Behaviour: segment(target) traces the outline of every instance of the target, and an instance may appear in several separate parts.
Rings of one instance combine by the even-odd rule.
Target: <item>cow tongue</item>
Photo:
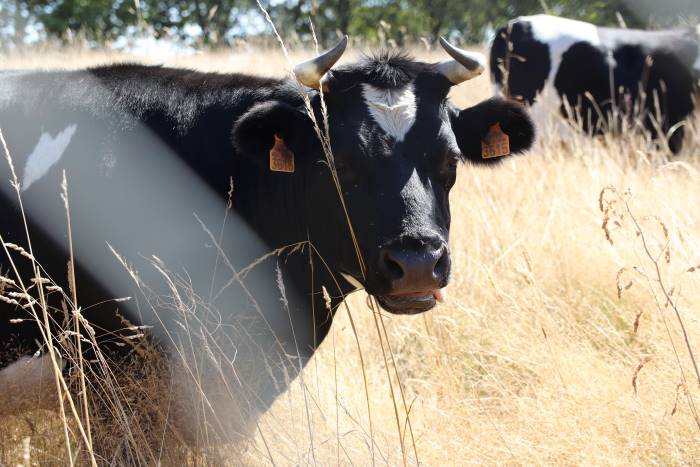
[[[433,295],[437,302],[444,303],[447,301],[447,292],[446,287],[442,287],[444,288],[433,290]]]

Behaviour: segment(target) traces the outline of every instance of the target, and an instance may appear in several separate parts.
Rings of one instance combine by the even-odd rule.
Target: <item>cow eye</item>
[[[460,160],[458,156],[450,152],[449,152],[443,156],[443,163],[445,168],[450,171],[456,170],[459,160]]]
[[[450,190],[456,181],[456,175],[457,167],[459,160],[455,157],[447,157],[444,167],[442,171],[442,177],[445,189]]]

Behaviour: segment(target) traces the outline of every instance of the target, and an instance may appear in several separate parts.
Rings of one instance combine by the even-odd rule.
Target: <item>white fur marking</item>
[[[535,124],[538,135],[545,135],[558,134],[561,140],[569,140],[573,135],[572,128],[566,120],[561,117],[560,108],[561,100],[553,86],[546,86],[538,96],[536,100],[530,108],[530,115]]]
[[[356,279],[352,276],[348,274],[344,273],[340,273],[346,281],[355,287],[355,290],[359,290],[364,289],[364,286]]]
[[[519,18],[520,21],[526,21],[530,23],[532,28],[532,32],[535,39],[549,46],[551,67],[548,81],[553,84],[553,82],[560,65],[563,53],[567,51],[574,43],[581,42],[587,42],[594,46],[600,45],[600,39],[598,29],[595,25],[589,23],[552,16],[546,15],[536,15]]]
[[[25,167],[23,180],[21,185],[23,191],[28,189],[33,183],[41,178],[48,173],[49,169],[59,161],[70,142],[77,128],[76,124],[68,126],[57,134],[55,138],[48,133],[42,133],[38,142],[29,156],[26,163]]]
[[[37,357],[22,357],[0,371],[0,414],[14,414],[38,408],[51,408],[56,402],[56,389],[52,363],[49,355]],[[65,362],[59,358],[58,365],[61,370],[65,366]]]
[[[381,89],[368,84],[362,84],[362,93],[369,110],[373,118],[386,133],[391,136],[398,142],[402,141],[407,133],[415,122],[416,116],[416,100],[412,83],[400,89]]]
[[[600,45],[600,37],[597,26],[581,21],[547,15],[522,16],[516,20],[529,22],[532,28],[532,33],[535,39],[549,46],[549,58],[551,66],[544,88],[540,94],[535,98],[535,103],[532,108],[540,127],[545,126],[545,122],[549,119],[551,112],[559,114],[559,94],[554,86],[554,80],[561,64],[562,55],[574,44],[578,42],[587,42],[595,46]],[[562,136],[568,132],[565,125],[557,124],[557,130]]]
[[[500,84],[496,82],[493,82],[492,85],[492,94],[495,96],[502,96],[503,90],[503,86]]]

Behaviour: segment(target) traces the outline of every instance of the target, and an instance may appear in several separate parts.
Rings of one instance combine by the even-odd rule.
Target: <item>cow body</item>
[[[571,119],[586,132],[595,134],[617,128],[620,119],[640,116],[645,128],[655,137],[660,130],[666,132],[688,116],[694,109],[693,94],[697,92],[697,80],[700,76],[700,29],[648,31],[598,27],[589,23],[545,15],[516,18],[508,26],[498,30],[491,48],[491,77],[497,92],[507,91],[509,95],[523,100],[533,107],[533,113],[539,122],[543,122],[550,111],[554,110]],[[668,143],[671,150],[676,153],[682,147],[683,129],[679,128],[669,138]],[[508,63],[508,82],[504,83],[504,65]],[[507,41],[512,43],[511,53],[507,52]]]
[[[214,431],[226,432],[231,418],[255,419],[303,367],[328,332],[335,310],[347,294],[362,286],[393,313],[416,313],[432,308],[449,278],[449,190],[455,181],[457,160],[480,161],[480,141],[496,122],[510,135],[514,153],[532,144],[533,128],[520,105],[495,99],[461,112],[446,100],[451,83],[437,67],[400,56],[386,55],[330,71],[324,81],[330,135],[338,179],[337,185],[304,104],[305,95],[315,116],[322,122],[320,93],[292,81],[135,65],[118,65],[82,70],[0,74],[0,124],[13,158],[14,174],[7,163],[0,170],[0,180],[17,179],[30,234],[27,238],[16,191],[9,183],[0,189],[2,239],[28,250],[41,265],[40,273],[63,290],[52,289],[45,300],[57,341],[77,306],[94,331],[99,348],[121,355],[133,353],[134,334],[146,333],[168,356],[191,352],[190,362],[210,363],[226,389],[207,396],[207,411],[218,421]],[[14,248],[0,262],[1,275],[14,282],[3,285],[0,367],[17,374],[16,365],[46,353],[45,339],[32,313],[40,305],[18,295],[22,282],[36,294],[34,262]],[[59,191],[66,176],[78,304],[74,304],[66,266],[69,256],[67,211]],[[291,170],[275,171],[269,154],[278,149],[294,159]],[[230,407],[220,402],[223,393],[237,393],[236,413],[222,417]],[[206,385],[185,384],[187,390],[206,391]],[[346,221],[348,217],[354,222],[354,242]],[[358,261],[356,245],[365,263]]]
[[[4,92],[0,122],[19,179],[23,204],[29,220],[32,250],[46,276],[62,287],[68,298],[59,292],[49,294],[49,306],[56,310],[54,335],[66,327],[62,302],[69,302],[67,221],[60,191],[64,171],[67,180],[76,268],[78,305],[96,332],[101,351],[116,361],[132,359],[134,326],[144,329],[167,354],[181,354],[183,326],[208,330],[197,339],[190,361],[207,346],[212,346],[216,355],[253,361],[260,355],[273,370],[265,384],[234,384],[242,399],[249,401],[248,415],[264,410],[278,393],[272,380],[284,381],[294,376],[326,334],[331,321],[321,300],[315,316],[309,296],[297,297],[296,280],[308,280],[327,285],[337,297],[354,289],[341,280],[338,288],[322,268],[310,273],[308,251],[280,259],[290,311],[303,324],[294,329],[280,303],[281,293],[276,284],[276,258],[246,274],[246,287],[236,282],[225,285],[236,272],[272,250],[310,239],[300,218],[312,192],[301,169],[292,177],[266,170],[265,162],[235,156],[231,134],[235,119],[260,100],[277,99],[303,106],[298,90],[288,82],[241,76],[222,76],[155,67],[123,65],[83,71],[12,74],[1,79]],[[0,365],[11,365],[19,356],[46,355],[45,340],[27,308],[4,306],[0,340],[4,345]],[[15,192],[7,182],[0,191],[3,214],[0,224],[3,239],[29,249]],[[20,255],[12,255],[22,280],[29,282],[34,276],[30,262]],[[2,259],[0,270],[19,282],[6,258]],[[7,181],[13,177],[3,162],[0,177]],[[50,373],[45,372],[46,385],[56,391]],[[240,428],[220,425],[226,436]],[[227,196],[232,184],[231,210],[227,216]],[[234,382],[232,366],[222,368]],[[127,271],[127,265],[138,277],[139,284]],[[31,407],[37,403],[26,397],[26,404]],[[86,343],[89,360],[95,356]],[[167,282],[181,280],[174,289]],[[288,216],[293,209],[300,217]]]

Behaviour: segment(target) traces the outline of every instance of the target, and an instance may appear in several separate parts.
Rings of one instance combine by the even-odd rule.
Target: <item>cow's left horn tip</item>
[[[301,83],[309,87],[315,88],[319,89],[319,84],[322,78],[341,57],[347,47],[349,39],[348,35],[344,35],[334,47],[313,59],[307,61],[296,65],[293,69],[294,74]]]
[[[454,59],[471,71],[480,73],[484,71],[486,67],[486,58],[484,54],[477,52],[465,51],[453,45],[442,36],[441,36],[439,41],[444,50]]]
[[[444,37],[440,37],[439,42],[443,49],[452,57],[454,61],[443,62],[438,65],[438,71],[445,75],[449,80],[455,84],[471,79],[483,73],[486,68],[486,58],[484,54],[477,52],[472,52],[463,50],[456,47],[447,41]]]

